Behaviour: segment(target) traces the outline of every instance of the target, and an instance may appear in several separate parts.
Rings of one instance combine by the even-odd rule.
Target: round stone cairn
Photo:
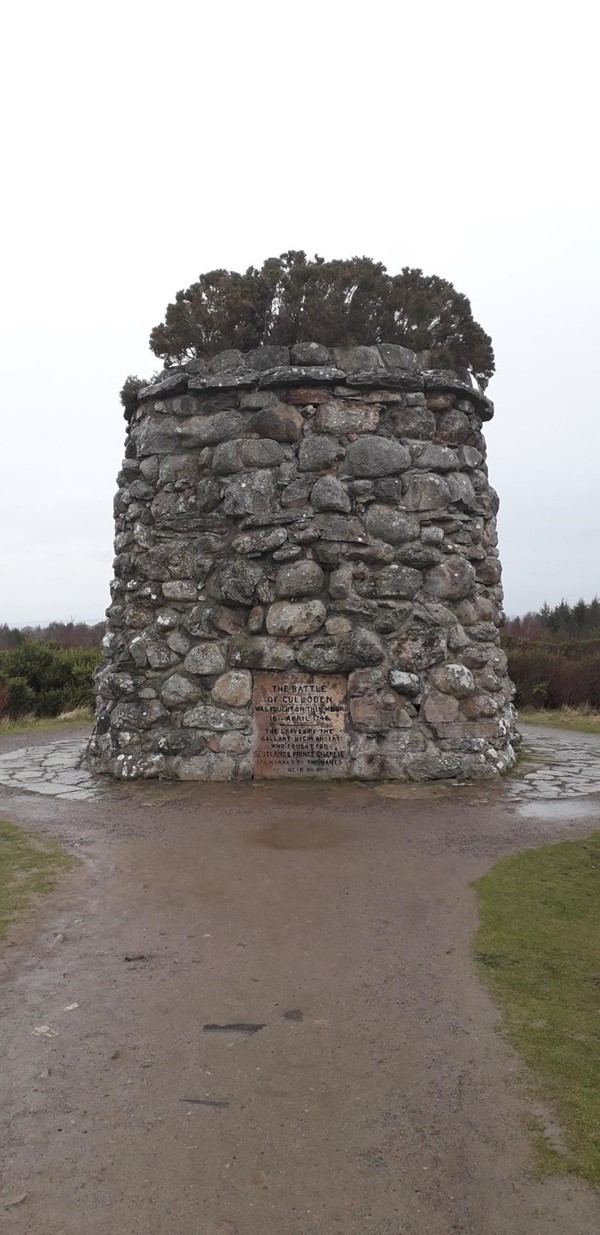
[[[119,778],[162,777],[189,780],[241,780],[253,777],[253,690],[256,674],[339,674],[345,678],[347,754],[343,775],[372,779],[492,779],[513,765],[516,713],[498,630],[503,618],[496,526],[497,496],[488,481],[482,423],[492,418],[494,408],[467,372],[431,369],[428,356],[394,345],[333,348],[304,343],[291,348],[267,345],[245,354],[235,350],[168,370],[155,384],[141,390],[130,422],[115,504],[116,553],[103,663],[96,677],[97,720],[86,758],[93,769]]]

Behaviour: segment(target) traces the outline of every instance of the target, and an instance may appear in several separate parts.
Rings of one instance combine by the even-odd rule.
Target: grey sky
[[[371,3],[365,7],[332,2],[207,5],[126,0],[95,6],[46,0],[4,11],[3,109],[4,133],[1,249],[2,483],[0,493],[0,620],[15,624],[62,619],[99,620],[107,603],[112,556],[112,498],[124,440],[118,390],[127,373],[149,374],[158,366],[146,338],[177,290],[216,265],[241,269],[292,247],[328,257],[369,254],[395,271],[408,264],[443,275],[470,297],[476,317],[494,340],[498,372],[489,389],[497,416],[487,429],[491,478],[502,498],[499,522],[507,612],[600,592],[597,549],[600,529],[597,347],[599,292],[596,57],[590,5],[576,0],[566,8],[540,3]]]

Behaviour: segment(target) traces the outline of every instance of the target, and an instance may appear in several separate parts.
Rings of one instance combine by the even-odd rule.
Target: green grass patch
[[[20,735],[31,732],[41,732],[65,729],[75,726],[92,725],[94,720],[94,713],[89,708],[79,708],[69,712],[55,717],[39,718],[28,716],[12,721],[0,720],[0,736]]]
[[[554,1105],[564,1137],[564,1150],[557,1152],[539,1127],[534,1136],[534,1151],[541,1170],[573,1170],[592,1183],[600,1184],[600,831],[585,840],[549,846],[505,858],[475,884],[482,919],[475,943],[475,959],[482,975],[502,1007],[508,1036],[530,1069],[541,1096]]]
[[[566,707],[552,710],[540,709],[541,710],[527,709],[519,710],[519,720],[526,724],[541,725],[589,733],[600,733],[600,713],[589,709]]]
[[[73,864],[73,859],[55,844],[41,843],[34,837],[11,824],[0,821],[0,940],[4,938],[10,925],[26,913],[34,897],[52,891],[56,885],[60,871]]]

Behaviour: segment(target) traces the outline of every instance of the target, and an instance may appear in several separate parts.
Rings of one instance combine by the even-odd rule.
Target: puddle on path
[[[595,821],[600,828],[600,798],[596,796],[577,798],[570,797],[559,800],[548,800],[540,797],[536,800],[523,801],[518,804],[518,814],[524,818],[559,822],[580,819],[589,819]]]
[[[344,837],[343,830],[333,823],[324,824],[305,820],[282,819],[272,821],[265,825],[246,834],[244,839],[246,844],[281,850],[312,850],[331,846],[340,843]]]

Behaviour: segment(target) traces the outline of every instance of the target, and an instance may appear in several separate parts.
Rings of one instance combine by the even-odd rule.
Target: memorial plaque
[[[347,682],[344,676],[291,672],[255,673],[253,696],[255,741],[254,748],[254,777],[259,778],[278,778],[296,776],[346,777],[348,770],[346,715]]]

